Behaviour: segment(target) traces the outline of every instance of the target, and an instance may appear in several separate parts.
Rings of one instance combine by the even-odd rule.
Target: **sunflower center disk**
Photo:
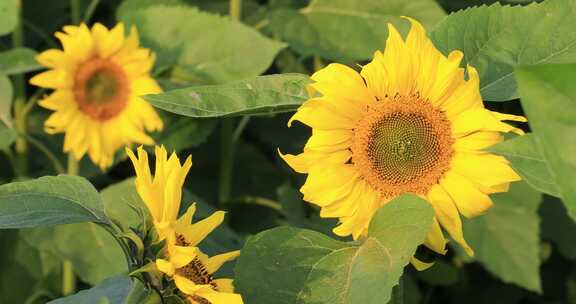
[[[83,112],[94,119],[102,121],[108,120],[120,114],[127,104],[129,96],[128,82],[124,71],[117,65],[111,61],[99,58],[94,58],[84,63],[78,70],[75,76],[74,93],[76,101]]]
[[[381,100],[377,105],[367,110],[367,114],[356,129],[353,149],[353,161],[366,180],[386,197],[392,197],[408,192],[420,194],[424,194],[436,183],[447,169],[453,153],[450,124],[443,113],[436,109],[428,102],[415,95],[410,97],[397,96],[393,98]]]

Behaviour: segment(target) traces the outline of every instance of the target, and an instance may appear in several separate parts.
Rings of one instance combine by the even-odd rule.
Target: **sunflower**
[[[289,121],[289,127],[296,119],[312,128],[312,134],[300,155],[280,155],[296,172],[309,174],[301,190],[305,200],[321,207],[320,216],[339,218],[340,224],[333,230],[336,235],[360,238],[366,233],[369,222],[378,208],[402,194],[413,193],[427,200],[435,210],[433,225],[425,241],[427,247],[441,254],[446,252],[446,240],[441,227],[472,256],[473,252],[464,239],[460,214],[469,218],[482,214],[493,205],[489,194],[508,191],[510,182],[521,180],[505,158],[489,153],[485,149],[503,140],[502,132],[524,133],[503,121],[527,121],[522,117],[493,112],[484,108],[479,90],[479,75],[473,67],[460,68],[463,52],[455,50],[446,57],[435,48],[421,24],[407,16],[412,27],[404,41],[393,25],[388,25],[389,34],[384,52],[377,51],[372,61],[363,67],[360,73],[342,64],[331,64],[312,75],[311,93],[321,95],[307,100]]]
[[[140,48],[137,30],[133,26],[127,38],[122,22],[110,30],[98,23],[90,29],[84,24],[77,26],[64,26],[63,31],[55,34],[63,46],[63,50],[50,49],[40,54],[37,58],[38,62],[51,70],[36,75],[29,82],[34,85],[55,90],[54,92],[39,102],[41,106],[55,112],[45,121],[45,131],[50,134],[65,133],[64,151],[71,154],[79,161],[87,152],[92,161],[103,170],[112,164],[115,152],[121,147],[134,143],[149,145],[154,141],[144,132],[162,130],[163,123],[151,105],[139,97],[146,94],[159,93],[161,90],[155,80],[150,77],[149,73],[154,63],[155,57],[149,50]]]
[[[126,153],[132,162],[136,172],[136,180],[135,182],[137,191],[147,207],[153,220],[155,226],[161,240],[170,235],[176,225],[181,203],[182,189],[184,183],[187,175],[192,165],[192,159],[190,155],[182,165],[174,152],[169,158],[166,149],[162,146],[155,146],[155,153],[156,158],[154,175],[150,172],[148,156],[147,152],[141,147],[137,148],[138,158],[130,149],[126,148]]]
[[[241,304],[242,300],[240,295],[233,293],[234,288],[231,279],[214,279],[213,274],[226,262],[234,259],[239,256],[239,250],[210,257],[204,254],[197,246],[204,238],[224,221],[224,212],[220,211],[215,212],[210,216],[192,225],[192,220],[196,210],[196,204],[192,204],[182,216],[178,217],[181,203],[182,189],[186,177],[192,165],[191,155],[182,165],[174,152],[169,158],[165,147],[155,146],[155,152],[156,159],[154,175],[150,172],[148,153],[141,147],[137,148],[138,157],[130,149],[126,148],[126,152],[133,164],[136,172],[136,185],[137,191],[147,207],[152,218],[160,240],[165,240],[164,256],[155,261],[156,268],[174,280],[177,288],[184,293],[186,298],[193,304]]]
[[[224,263],[239,257],[240,251],[235,251],[209,257],[203,253],[196,245],[201,241],[212,231],[221,224],[224,218],[224,212],[216,212],[209,217],[195,224],[190,224],[196,209],[194,204],[178,221],[167,241],[167,251],[165,259],[156,259],[156,268],[173,279],[178,289],[185,294],[187,299],[194,304],[243,304],[242,297],[234,292],[233,279],[216,279],[212,276]]]

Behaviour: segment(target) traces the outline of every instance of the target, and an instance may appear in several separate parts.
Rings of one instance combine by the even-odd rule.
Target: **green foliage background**
[[[118,21],[138,27],[143,45],[155,51],[158,59],[153,73],[166,92],[146,97],[159,111],[167,127],[153,136],[157,142],[181,155],[193,154],[194,164],[186,184],[183,203],[198,202],[200,219],[219,209],[228,210],[227,222],[200,245],[209,255],[244,248],[238,263],[224,267],[220,274],[236,278],[236,286],[247,304],[334,303],[387,303],[403,272],[404,303],[576,303],[576,1],[478,0],[243,0],[241,21],[228,17],[228,0],[77,0],[83,20],[112,26]],[[517,125],[530,133],[491,147],[492,152],[505,156],[525,181],[514,184],[509,192],[492,196],[496,206],[479,219],[465,220],[464,233],[477,255],[470,259],[455,245],[446,256],[437,256],[419,246],[431,224],[432,211],[429,205],[412,196],[403,196],[380,210],[370,226],[369,237],[361,243],[338,238],[330,232],[336,221],[318,218],[318,210],[303,201],[297,190],[305,178],[288,168],[277,156],[277,147],[290,154],[300,151],[311,131],[301,125],[286,128],[289,116],[307,97],[308,75],[331,61],[357,67],[367,62],[375,50],[383,49],[389,21],[406,34],[408,25],[401,15],[411,16],[424,24],[437,47],[446,54],[455,48],[464,51],[464,62],[479,69],[482,94],[488,108],[502,112],[528,116],[529,124]],[[71,0],[23,0],[20,20],[18,0],[0,0],[0,249],[0,303],[159,303],[158,294],[139,281],[127,278],[129,260],[113,235],[116,221],[127,227],[137,227],[142,221],[144,207],[133,186],[133,169],[120,151],[112,168],[103,173],[86,159],[80,164],[80,177],[54,176],[65,172],[66,155],[62,153],[62,136],[47,136],[41,127],[49,112],[33,105],[36,99],[47,92],[24,84],[40,68],[34,58],[40,51],[59,46],[51,34],[71,22]],[[61,299],[62,261],[72,261],[81,293]],[[421,273],[406,265],[416,250],[418,257],[437,261],[434,267]],[[17,139],[29,143],[29,154],[22,157],[15,146]],[[28,107],[26,133],[18,124],[22,107]],[[222,140],[229,127],[232,137]],[[232,174],[222,181],[222,171]]]

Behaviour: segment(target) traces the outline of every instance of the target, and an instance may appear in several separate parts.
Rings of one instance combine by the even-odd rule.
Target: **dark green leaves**
[[[558,186],[560,196],[563,200],[572,218],[576,220],[576,179],[573,178],[576,171],[576,153],[574,153],[576,145],[576,109],[576,86],[573,85],[576,78],[576,64],[572,65],[546,65],[517,68],[516,75],[519,85],[522,105],[526,113],[532,129],[539,141],[543,157],[551,170],[553,179]]]
[[[2,125],[10,127],[12,126],[11,109],[12,102],[13,96],[13,91],[12,84],[9,78],[5,75],[0,72],[0,129]]]
[[[539,225],[540,221],[537,212],[541,196],[523,182],[512,183],[509,193],[493,194],[494,207],[486,214],[475,219],[465,222],[464,230],[466,239],[475,251],[477,260],[481,262],[488,270],[506,282],[514,283],[532,291],[541,292],[540,273],[539,269],[540,263],[539,250],[540,246],[539,237]]]
[[[542,153],[539,141],[536,135],[530,133],[500,143],[490,148],[491,151],[500,155],[504,156],[510,161],[511,165],[515,170],[526,182],[539,191],[555,196],[559,196],[559,191],[558,186],[553,179],[553,175]]]
[[[420,21],[426,26],[432,26],[446,15],[434,0],[413,0],[409,1],[399,0],[386,1],[372,0],[365,1],[349,0],[312,0],[308,7],[298,10],[294,8],[281,8],[273,11],[270,17],[272,30],[291,45],[296,51],[305,56],[315,55],[335,60],[344,61],[365,60],[371,58],[374,52],[384,48],[387,35],[387,24],[391,22],[403,26],[407,23],[401,22],[399,16],[410,16]]]
[[[157,53],[160,67],[178,66],[173,72],[173,77],[195,82],[210,83],[217,83],[238,80],[257,76],[267,69],[280,49],[284,47],[282,43],[266,38],[255,30],[241,23],[222,16],[206,13],[185,5],[136,5],[133,0],[130,9],[120,9],[118,14],[120,19],[132,25],[136,25],[140,32],[145,46],[150,47]]]
[[[126,276],[119,276],[107,280],[96,286],[87,290],[81,291],[74,295],[49,302],[49,304],[100,304],[104,303],[117,304],[161,303],[161,301],[153,291],[147,291],[143,289],[140,282],[133,280]],[[155,301],[151,299],[157,299]]]
[[[481,78],[481,92],[484,99],[492,101],[505,101],[518,97],[513,72],[514,66],[519,65],[550,63],[567,63],[576,62],[576,17],[576,2],[569,0],[549,0],[542,3],[525,6],[504,6],[497,4],[473,8],[458,12],[449,16],[434,29],[432,37],[437,47],[446,54],[453,50],[462,50],[465,56],[464,62],[477,68]]]
[[[41,66],[37,62],[35,58],[37,54],[34,50],[26,48],[16,48],[0,53],[0,72],[9,75],[24,73],[34,71],[41,69]]]
[[[80,177],[60,175],[62,176],[48,176],[33,180],[22,182],[17,182],[0,186],[0,229],[33,227],[43,225],[63,224],[68,223],[85,222],[108,223],[108,219],[105,214],[101,198],[98,193],[88,181]]]
[[[376,304],[385,303],[389,300],[392,287],[396,285],[404,267],[409,261],[418,245],[422,243],[432,223],[433,211],[429,204],[416,197],[407,195],[399,198],[381,208],[376,214],[371,223],[367,238],[360,242],[347,243],[334,240],[322,234],[313,231],[286,227],[273,229],[259,234],[248,240],[236,267],[236,285],[247,303],[275,303],[279,304],[306,303],[349,303]]]
[[[281,75],[274,75],[260,76],[253,79],[222,85],[200,86],[170,91],[162,94],[148,95],[144,97],[155,106],[164,110],[185,116],[196,117],[217,117],[245,115],[267,114],[292,111],[299,107],[308,97],[306,86],[309,82],[309,78],[305,75],[295,74],[283,74]]]

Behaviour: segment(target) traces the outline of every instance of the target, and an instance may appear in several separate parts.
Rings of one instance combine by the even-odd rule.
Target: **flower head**
[[[126,38],[122,22],[110,30],[98,23],[90,29],[84,24],[77,26],[64,26],[63,31],[55,34],[62,44],[63,49],[50,49],[40,54],[37,58],[38,62],[50,70],[37,75],[30,80],[31,84],[55,90],[54,92],[39,102],[40,105],[55,112],[45,121],[45,131],[50,134],[65,133],[64,151],[72,154],[78,160],[87,152],[92,161],[103,170],[112,164],[115,152],[122,147],[134,143],[150,145],[154,141],[144,132],[160,130],[163,126],[162,122],[152,106],[138,96],[162,91],[149,73],[154,63],[154,56],[149,50],[140,48],[138,34],[134,27]]]
[[[379,207],[404,193],[416,194],[428,200],[435,209],[435,219],[424,245],[439,253],[445,253],[446,242],[441,226],[472,256],[473,252],[464,239],[460,215],[471,217],[481,214],[493,205],[488,194],[507,191],[510,182],[520,180],[505,158],[486,152],[486,148],[503,140],[501,132],[523,132],[501,121],[526,121],[521,117],[493,112],[484,108],[479,90],[479,76],[474,67],[460,68],[463,52],[453,51],[446,57],[435,48],[419,22],[406,17],[413,24],[405,41],[393,26],[389,24],[389,34],[384,52],[376,52],[373,60],[363,68],[360,74],[347,66],[332,63],[312,76],[311,91],[320,93],[321,97],[314,97],[305,102],[287,124],[297,120],[312,128],[312,135],[300,155],[281,155],[288,164],[298,172],[308,174],[306,182],[301,189],[304,199],[321,207],[320,216],[339,218],[341,224],[333,230],[340,236],[352,235],[356,240],[364,234],[373,215]]]

